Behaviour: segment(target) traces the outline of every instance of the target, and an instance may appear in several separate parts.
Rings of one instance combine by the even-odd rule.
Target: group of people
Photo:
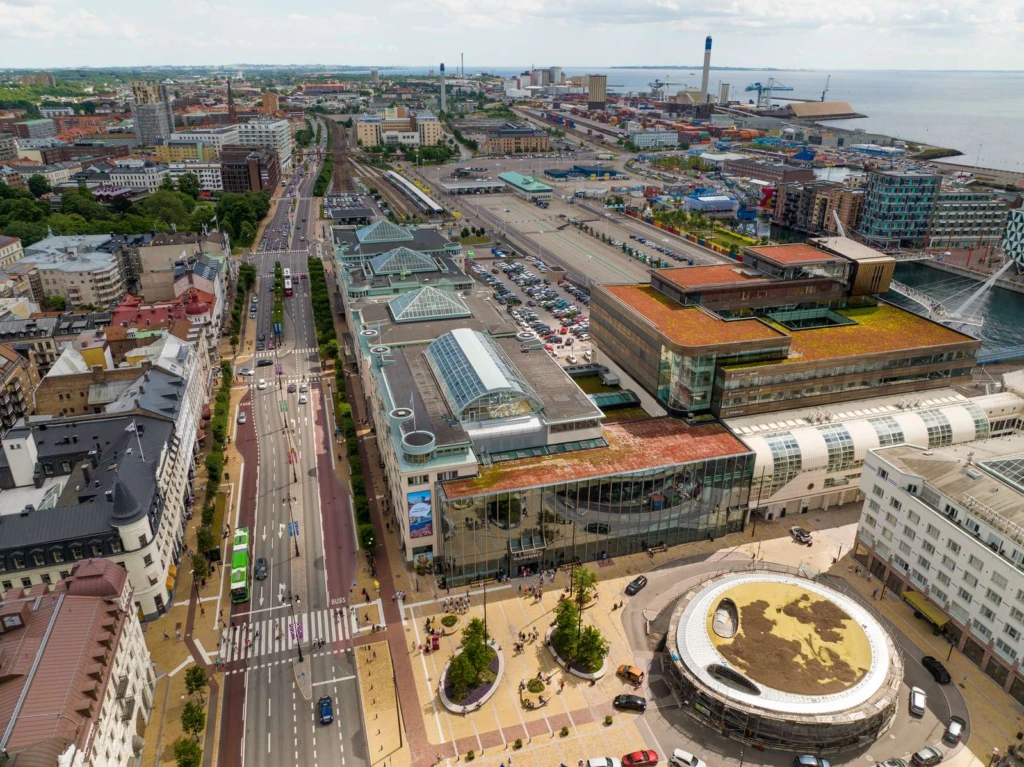
[[[442,604],[443,611],[447,613],[453,613],[464,614],[470,609],[470,598],[467,596],[458,596],[445,599]]]
[[[397,600],[404,602],[406,597],[406,591],[400,590],[395,593],[391,598],[391,602],[395,602],[397,598]]]

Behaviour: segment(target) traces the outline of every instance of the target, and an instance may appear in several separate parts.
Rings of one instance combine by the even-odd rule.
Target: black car
[[[266,340],[266,334],[263,332],[259,332],[257,340],[261,342],[262,342]]]
[[[269,366],[274,364],[272,359],[266,358],[262,358],[256,361],[257,367]]]
[[[613,707],[620,709],[625,709],[637,711],[643,713],[646,709],[647,702],[644,697],[630,694],[617,695],[613,700]]]
[[[256,559],[255,568],[255,578],[258,580],[262,580],[266,579],[268,574],[267,569],[267,563],[265,558],[261,557]]]
[[[604,534],[608,534],[610,530],[609,526],[607,524],[599,523],[591,523],[586,526],[586,531],[590,533]]]
[[[646,577],[641,575],[632,580],[625,589],[625,594],[632,596],[636,594],[646,586],[648,581]]]
[[[924,656],[922,659],[922,664],[929,672],[937,683],[942,684],[948,684],[952,681],[950,675],[941,662],[931,656]]]

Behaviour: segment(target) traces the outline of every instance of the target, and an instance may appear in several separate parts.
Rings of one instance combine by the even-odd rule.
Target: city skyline
[[[261,0],[251,3],[190,1],[176,7],[173,15],[152,4],[125,5],[99,0],[85,10],[65,0],[0,0],[0,12],[8,22],[0,34],[6,45],[9,64],[19,67],[158,66],[238,62],[305,65],[354,61],[403,66],[422,66],[424,61],[456,61],[460,54],[491,67],[519,66],[524,59],[548,60],[553,54],[567,66],[642,66],[641,56],[656,65],[689,64],[698,60],[705,34],[715,36],[715,65],[737,67],[951,70],[969,62],[971,70],[1011,71],[1024,67],[1024,46],[1019,45],[1024,6],[1012,0],[984,3],[871,1],[854,5],[803,0],[782,7],[728,4],[703,7],[676,1],[641,0],[625,9],[607,2],[568,1],[509,6],[488,0],[469,6],[452,0],[386,0],[369,10],[364,5],[312,2],[297,12]],[[494,47],[494,35],[522,34],[515,47]],[[272,45],[253,45],[272,29],[278,35]],[[629,43],[642,34],[643,45]],[[158,39],[146,31],[161,29]],[[396,29],[393,18],[404,19]]]

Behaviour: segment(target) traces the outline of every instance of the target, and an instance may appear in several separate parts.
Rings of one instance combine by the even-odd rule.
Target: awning
[[[176,565],[174,563],[168,567],[168,575],[171,577],[176,577],[178,569]]]
[[[926,598],[921,592],[915,591],[908,591],[902,595],[904,600],[913,607],[938,628],[943,628],[951,619],[943,613],[940,608]]]
[[[173,591],[175,584],[175,577],[172,575],[168,575],[165,584],[167,591]]]

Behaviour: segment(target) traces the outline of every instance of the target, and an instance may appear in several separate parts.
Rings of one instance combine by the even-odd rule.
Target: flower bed
[[[605,674],[608,668],[608,662],[607,657],[603,660],[602,665],[596,672],[591,673],[583,669],[578,668],[561,658],[551,643],[551,636],[555,627],[550,627],[545,635],[545,644],[548,650],[551,654],[560,668],[566,669],[573,675],[584,679],[595,680],[602,678]]]

